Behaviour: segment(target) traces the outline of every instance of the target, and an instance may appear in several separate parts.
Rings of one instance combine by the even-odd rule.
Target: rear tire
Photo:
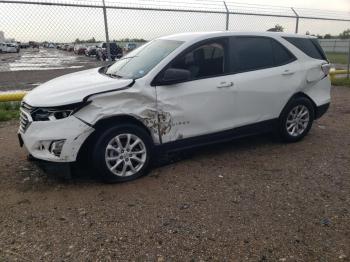
[[[283,141],[288,142],[295,142],[299,141],[308,134],[309,130],[311,129],[315,114],[314,109],[312,102],[308,99],[304,97],[298,97],[289,102],[282,112],[279,120],[279,124],[278,131],[280,136]]]
[[[128,124],[124,124],[114,127],[108,128],[100,133],[93,150],[93,163],[97,172],[105,182],[111,183],[122,182],[133,180],[143,175],[147,174],[150,166],[153,149],[153,143],[151,138],[146,131],[136,125]]]

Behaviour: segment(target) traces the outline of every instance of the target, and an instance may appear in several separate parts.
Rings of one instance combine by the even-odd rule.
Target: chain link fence
[[[160,0],[75,0],[68,1],[60,0],[29,0],[25,1],[9,0],[0,0],[0,31],[4,32],[6,37],[13,41],[27,42],[72,43],[83,42],[89,39],[98,42],[104,41],[111,42],[117,42],[124,46],[130,42],[141,44],[159,36],[182,32],[231,30],[232,31],[254,31],[283,30],[284,32],[305,34],[320,35],[330,34],[337,35],[350,28],[350,14],[346,12],[339,12],[286,7],[245,4],[236,3],[230,0],[225,1],[215,0],[178,1]],[[341,52],[348,57],[349,49],[331,49],[330,52]],[[7,39],[1,39],[0,33],[0,42]]]

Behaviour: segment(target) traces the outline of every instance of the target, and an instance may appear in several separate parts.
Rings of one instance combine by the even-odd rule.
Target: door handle
[[[282,74],[282,75],[287,76],[289,75],[293,75],[295,72],[289,70],[285,70]]]
[[[233,86],[235,84],[232,82],[222,82],[216,87],[219,88],[228,88]]]

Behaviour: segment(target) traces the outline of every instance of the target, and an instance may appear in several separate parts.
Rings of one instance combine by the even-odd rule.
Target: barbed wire
[[[181,0],[176,2],[169,0],[106,0],[106,6],[126,8],[128,7],[132,8],[165,9],[184,10],[201,11],[202,10],[226,13],[225,2],[230,13],[255,14],[289,16],[296,16],[290,7],[278,5],[266,5],[247,3],[240,3],[233,0],[197,0],[189,1]],[[318,9],[301,8],[295,7],[294,9],[299,16],[314,18],[346,19],[350,20],[350,12],[339,11]],[[26,0],[25,2],[30,3],[62,4],[77,5],[81,5],[102,6],[102,0]],[[14,0],[11,2],[24,2],[23,0]],[[0,0],[0,3],[7,1]]]

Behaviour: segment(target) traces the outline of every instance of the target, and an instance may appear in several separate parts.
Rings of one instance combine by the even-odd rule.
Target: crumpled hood
[[[38,107],[49,107],[66,105],[83,101],[84,98],[90,95],[102,92],[121,89],[129,85],[134,81],[131,79],[117,79],[108,77],[103,75],[98,72],[99,68],[94,68],[65,75],[49,81],[35,88],[25,96],[23,101],[31,106]]]

